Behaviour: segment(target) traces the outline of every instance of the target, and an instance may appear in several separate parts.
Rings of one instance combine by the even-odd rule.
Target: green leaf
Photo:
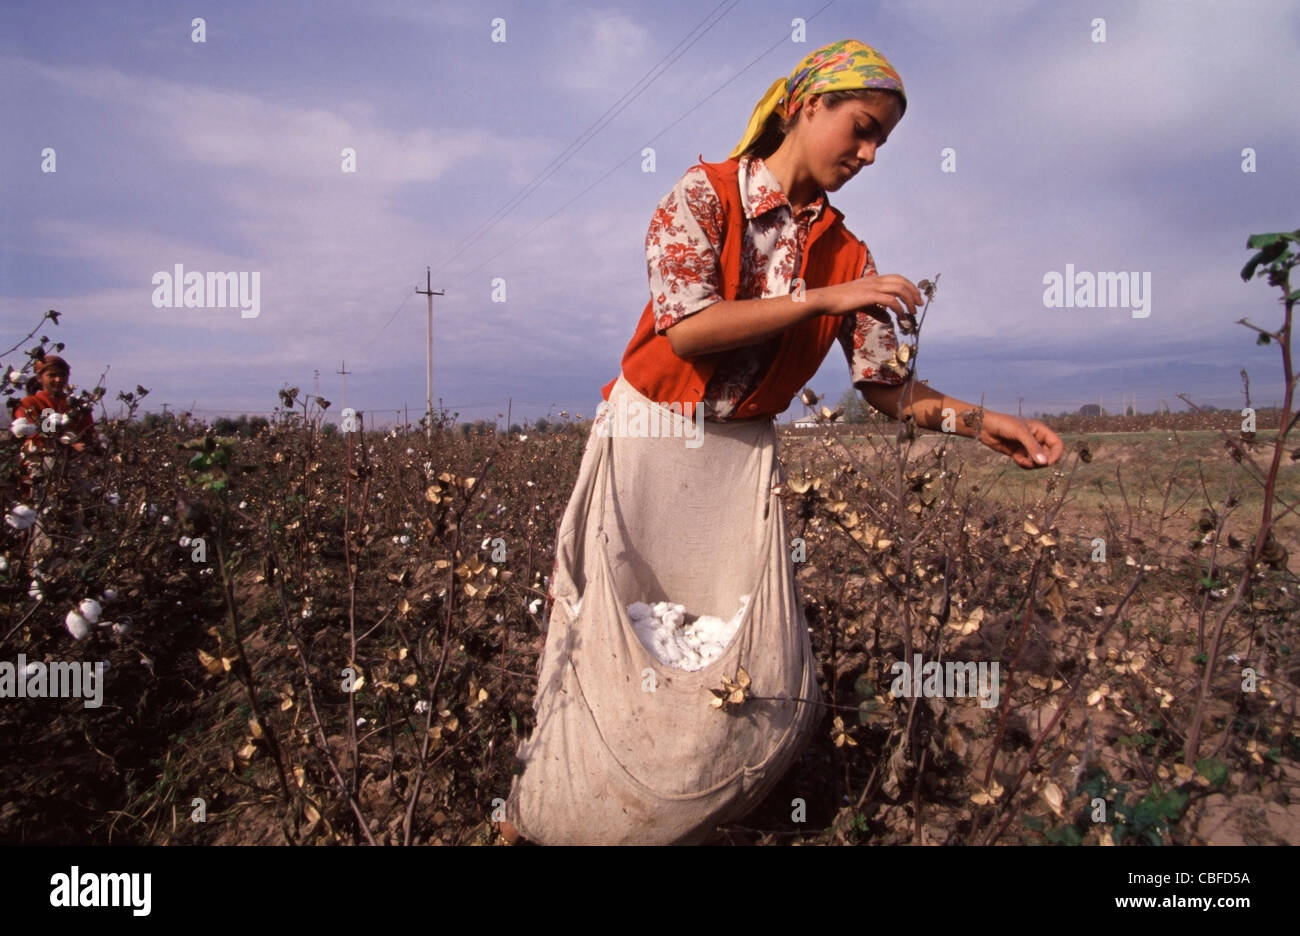
[[[1196,765],[1197,772],[1206,778],[1212,784],[1217,787],[1221,787],[1229,780],[1229,770],[1226,764],[1216,758],[1205,758],[1198,761]]]
[[[1284,244],[1289,235],[1285,233],[1266,233],[1251,235],[1248,239],[1247,248],[1259,250],[1281,242]]]
[[[1073,846],[1081,845],[1083,841],[1083,836],[1075,826],[1070,825],[1047,830],[1044,834],[1046,839],[1054,844]]]
[[[1176,789],[1171,791],[1164,797],[1163,806],[1163,812],[1166,819],[1173,820],[1177,820],[1186,804],[1188,797],[1188,792]]]
[[[1263,247],[1242,269],[1241,276],[1244,281],[1249,281],[1254,274],[1258,266],[1271,263],[1286,252],[1287,244],[1285,240],[1278,239]],[[1252,240],[1256,237],[1265,236],[1280,238],[1280,235],[1256,235]]]
[[[1043,832],[1045,828],[1045,822],[1043,818],[1026,814],[1022,816],[1022,821],[1025,827],[1035,831]]]

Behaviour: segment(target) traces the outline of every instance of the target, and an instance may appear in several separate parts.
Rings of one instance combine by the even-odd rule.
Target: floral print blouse
[[[662,334],[675,323],[723,299],[719,254],[724,220],[722,205],[702,166],[692,166],[660,202],[651,221],[646,240],[647,265],[657,333]],[[779,182],[759,156],[741,156],[738,175],[746,216],[739,300],[787,295],[800,265],[811,225],[829,205],[824,191],[796,216]],[[838,337],[850,367],[852,383],[902,384],[903,379],[879,368],[892,355],[898,344],[888,313],[876,306],[845,316]],[[777,349],[779,335],[771,340],[725,352],[705,389],[705,418],[729,419],[738,403],[757,388]],[[868,249],[862,276],[876,275],[874,260]]]

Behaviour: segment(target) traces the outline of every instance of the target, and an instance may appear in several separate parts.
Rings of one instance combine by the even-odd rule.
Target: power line
[[[723,0],[714,9],[627,91],[530,181],[527,185],[498,209],[466,238],[461,243],[458,250],[439,265],[439,274],[480,238],[493,228],[558,170],[628,106],[647,90],[653,82],[726,16],[740,1],[735,0],[714,19],[715,15],[727,0]],[[685,47],[681,48],[690,36],[699,32]]]
[[[639,156],[641,151],[639,147],[582,190],[561,205],[553,212],[499,251],[465,273],[455,282],[460,283],[498,257],[514,248],[517,244],[526,239],[573,203],[584,196],[634,157]],[[647,143],[653,143],[697,110],[788,40],[788,34],[783,37],[758,56],[740,71],[725,81],[710,93],[648,140]],[[806,20],[810,22],[836,1],[830,0]]]
[[[412,294],[404,294],[404,298],[382,327],[373,334],[370,340],[363,348],[363,352],[369,349],[382,332],[387,329],[410,300]]]

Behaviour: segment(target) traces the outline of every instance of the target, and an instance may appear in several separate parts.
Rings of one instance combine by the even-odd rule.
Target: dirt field
[[[74,537],[69,499],[43,494],[49,542],[37,567],[40,602],[32,597],[32,534],[5,526],[0,591],[6,622],[0,660],[109,660],[104,706],[88,710],[78,700],[4,699],[0,737],[0,842],[207,843],[500,843],[488,820],[508,789],[517,743],[531,728],[541,610],[559,522],[586,439],[582,425],[519,439],[380,434],[322,437],[298,425],[205,444],[202,425],[110,426],[111,455],[86,466],[85,536]],[[1068,454],[1055,468],[1029,472],[971,441],[922,432],[899,473],[892,436],[838,429],[783,433],[787,521],[805,549],[797,570],[829,707],[816,741],[757,812],[716,832],[711,841],[737,843],[1300,843],[1296,717],[1297,516],[1277,520],[1272,558],[1242,583],[1264,501],[1248,462],[1267,468],[1275,429],[1263,428],[1238,463],[1206,414],[1200,424],[1115,431],[1134,422],[1058,424]],[[894,697],[891,665],[920,652],[924,658],[1000,665],[999,705],[954,696]],[[104,623],[78,643],[65,628],[65,616],[85,597],[101,598]],[[1300,500],[1300,464],[1283,454],[1273,516]]]

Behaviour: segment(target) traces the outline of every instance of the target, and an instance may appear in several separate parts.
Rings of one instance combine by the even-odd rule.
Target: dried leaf
[[[1041,796],[1054,813],[1059,817],[1064,817],[1064,797],[1060,788],[1054,783],[1049,781],[1044,787],[1041,792]]]

